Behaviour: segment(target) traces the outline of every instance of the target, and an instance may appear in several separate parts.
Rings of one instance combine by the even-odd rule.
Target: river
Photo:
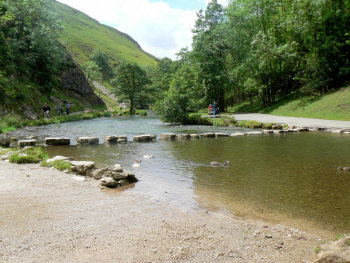
[[[73,157],[77,160],[95,160],[98,167],[110,167],[117,163],[122,164],[123,168],[131,170],[135,159],[142,159],[141,167],[134,170],[140,180],[135,186],[126,190],[141,193],[156,201],[164,200],[183,209],[207,209],[221,213],[245,218],[266,220],[270,222],[280,223],[329,236],[350,231],[350,172],[337,171],[337,166],[350,166],[350,136],[346,135],[317,132],[217,138],[206,138],[170,142],[158,140],[150,143],[133,143],[110,145],[102,143],[104,136],[122,134],[126,134],[130,141],[134,135],[145,133],[159,134],[166,132],[184,133],[221,132],[241,132],[245,129],[234,128],[199,126],[175,126],[162,123],[156,115],[151,114],[147,117],[127,117],[105,118],[37,127],[29,127],[15,132],[14,136],[34,135],[42,139],[48,136],[70,137],[73,145],[60,147],[45,147],[50,156],[61,155]],[[100,138],[100,145],[76,145],[76,139],[81,136],[96,136]],[[230,166],[211,167],[209,161],[230,162]],[[143,159],[142,156],[148,154],[154,155],[155,159]]]

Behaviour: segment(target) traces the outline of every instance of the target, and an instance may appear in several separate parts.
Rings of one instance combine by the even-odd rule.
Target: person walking
[[[71,107],[70,109],[71,106],[69,102],[66,102],[65,109],[66,109],[66,113],[68,116],[71,112]]]
[[[50,106],[45,102],[44,106],[42,107],[42,111],[45,118],[48,118],[49,116],[50,110]]]

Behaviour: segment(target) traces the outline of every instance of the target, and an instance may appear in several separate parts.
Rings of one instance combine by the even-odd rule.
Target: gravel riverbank
[[[302,232],[293,228],[237,218],[229,217],[202,209],[185,211],[168,203],[125,190],[103,190],[98,187],[98,182],[88,178],[83,182],[75,180],[73,175],[33,165],[17,165],[0,161],[0,262],[7,262],[271,262],[311,262],[318,239],[318,235]]]

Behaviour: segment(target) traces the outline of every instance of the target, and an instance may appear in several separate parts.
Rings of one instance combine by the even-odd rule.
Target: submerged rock
[[[46,145],[58,146],[65,145],[70,145],[70,139],[68,138],[62,138],[52,137],[48,137],[50,138],[45,138],[45,141]]]
[[[82,144],[97,144],[99,143],[99,139],[96,137],[79,137],[77,141],[77,143]]]

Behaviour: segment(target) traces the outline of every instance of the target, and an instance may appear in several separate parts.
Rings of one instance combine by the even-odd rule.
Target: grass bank
[[[229,112],[253,112],[264,113],[283,116],[294,117],[314,118],[334,120],[339,120],[350,121],[350,85],[339,90],[320,96],[304,96],[297,94],[278,102],[273,105],[266,107],[260,104],[246,102],[231,108],[229,108]]]
[[[38,126],[52,124],[61,124],[59,123],[78,121],[96,118],[101,117],[110,117],[111,113],[107,111],[93,111],[91,112],[86,112],[78,114],[66,115],[58,116],[46,119],[47,118],[43,118],[34,120],[23,120],[22,116],[16,115],[8,115],[0,119],[0,133],[7,133],[26,126]]]

